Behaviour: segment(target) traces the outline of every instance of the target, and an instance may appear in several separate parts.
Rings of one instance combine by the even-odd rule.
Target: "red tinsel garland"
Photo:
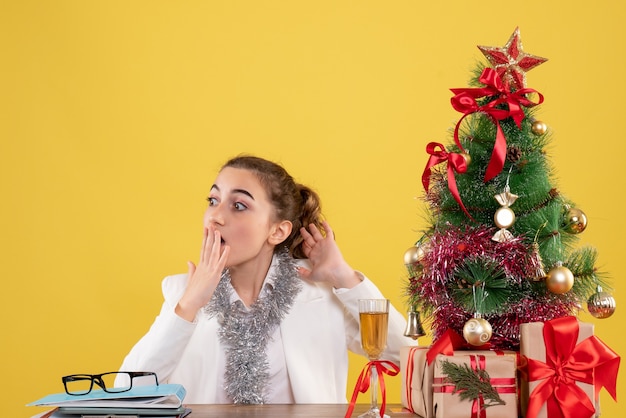
[[[495,262],[504,273],[509,286],[520,287],[528,280],[532,280],[532,272],[536,272],[539,260],[531,245],[518,237],[502,243],[491,240],[495,228],[482,227],[458,227],[447,225],[429,235],[428,250],[420,261],[422,272],[411,280],[410,290],[431,318],[434,340],[450,329],[462,334],[464,324],[473,314],[457,304],[448,291],[456,283],[455,274],[457,270],[467,259],[478,258]],[[577,307],[575,301],[549,293],[540,295],[535,294],[510,301],[503,309],[501,314],[486,313],[483,317],[490,322],[494,330],[491,343],[494,348],[503,349],[517,348],[519,341],[519,327],[520,323],[543,321],[571,314]]]

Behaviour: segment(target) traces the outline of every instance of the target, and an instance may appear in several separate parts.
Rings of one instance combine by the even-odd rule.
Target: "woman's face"
[[[227,267],[238,266],[255,259],[261,254],[273,254],[274,247],[288,237],[291,228],[283,238],[281,228],[284,223],[275,219],[275,208],[268,198],[267,193],[255,174],[249,170],[229,167],[225,167],[218,175],[211,189],[208,200],[209,204],[204,216],[204,226],[208,228],[212,224],[221,234],[224,243],[231,248],[227,262]]]

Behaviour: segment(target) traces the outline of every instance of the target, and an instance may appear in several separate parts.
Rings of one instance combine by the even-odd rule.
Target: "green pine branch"
[[[482,395],[484,400],[483,409],[489,407],[499,405],[505,405],[506,403],[499,395],[494,387],[490,384],[490,376],[486,370],[473,370],[466,364],[458,365],[447,360],[441,362],[442,371],[446,376],[444,381],[455,385],[455,393],[457,393],[461,400],[473,401],[477,399]]]
[[[570,253],[564,263],[572,272],[575,277],[574,286],[572,290],[581,299],[586,300],[591,294],[595,293],[598,284],[605,290],[611,290],[611,285],[606,281],[605,273],[597,271],[595,266],[597,261],[598,254],[596,249],[588,246],[574,250]]]
[[[508,300],[512,293],[512,289],[507,282],[505,274],[501,267],[495,261],[481,258],[472,258],[466,260],[457,270],[454,277],[455,281],[450,284],[453,297],[467,312],[478,312],[482,314],[489,314],[498,312],[505,308]]]

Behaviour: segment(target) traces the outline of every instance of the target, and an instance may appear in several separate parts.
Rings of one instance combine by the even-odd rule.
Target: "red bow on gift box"
[[[470,346],[458,333],[451,329],[448,329],[445,333],[432,344],[427,353],[426,358],[429,365],[434,361],[439,354],[450,356],[454,354],[455,350],[463,349],[482,350],[490,350],[491,344],[487,343],[480,346]]]
[[[596,400],[601,388],[605,387],[612,397],[616,400],[616,381],[620,360],[618,355],[594,335],[577,344],[579,328],[577,318],[569,316],[545,322],[543,331],[546,350],[546,363],[528,357],[528,381],[542,380],[530,395],[526,418],[535,418],[543,404],[547,403],[548,418],[588,418],[594,414],[595,407],[584,391],[577,386],[576,381],[594,385]]]
[[[460,125],[464,118],[472,113],[483,112],[491,118],[496,126],[496,135],[494,147],[490,161],[487,168],[484,181],[487,182],[497,175],[502,171],[506,154],[506,139],[499,121],[511,117],[515,122],[517,127],[521,129],[521,123],[526,116],[521,106],[530,107],[543,103],[543,96],[534,89],[524,88],[512,92],[507,83],[503,82],[494,68],[484,68],[479,80],[486,87],[478,88],[462,88],[450,89],[456,95],[450,100],[454,109],[464,114],[455,127],[454,138],[456,144],[462,152],[465,152],[459,141],[459,131]],[[480,107],[476,99],[483,97],[494,97],[493,100]],[[530,93],[537,93],[539,97],[538,103],[533,102],[525,96]]]

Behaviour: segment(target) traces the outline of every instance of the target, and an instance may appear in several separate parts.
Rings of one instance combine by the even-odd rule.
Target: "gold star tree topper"
[[[526,87],[526,72],[548,60],[548,59],[526,53],[523,50],[519,28],[517,27],[503,48],[479,46],[478,47],[492,65],[503,81],[508,82],[511,87],[518,90]]]

